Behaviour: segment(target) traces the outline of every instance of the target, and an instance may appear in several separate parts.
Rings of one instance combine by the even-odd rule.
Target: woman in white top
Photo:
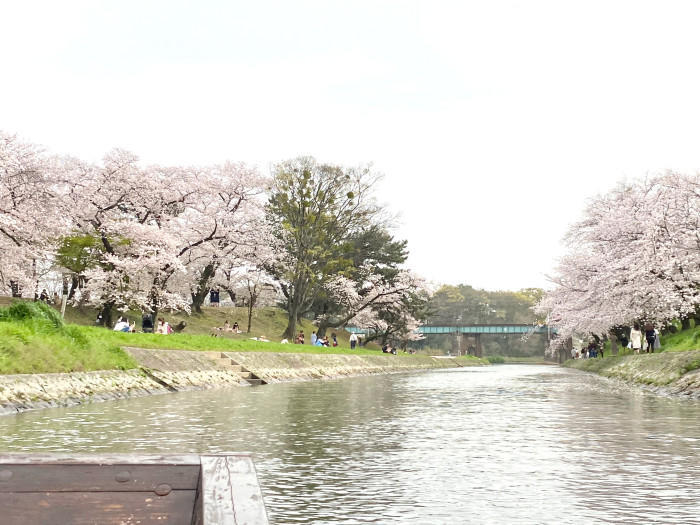
[[[635,354],[639,354],[642,347],[642,333],[638,324],[636,322],[630,332],[630,340],[632,348]]]

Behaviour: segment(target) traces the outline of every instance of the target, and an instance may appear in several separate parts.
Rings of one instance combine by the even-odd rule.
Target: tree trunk
[[[617,337],[612,331],[609,335],[609,339],[611,343],[611,354],[614,356],[618,355],[618,352]]]
[[[691,322],[690,324],[691,318],[689,317],[684,317],[681,321],[682,326],[682,330],[687,330],[691,328]]]
[[[297,314],[297,308],[293,307],[292,311],[289,312],[288,317],[288,324],[286,329],[283,335],[285,339],[286,337],[290,341],[294,341],[296,336]]]
[[[291,341],[295,341],[296,329],[298,323],[299,313],[301,310],[306,291],[306,285],[301,280],[296,282],[293,288],[293,294],[290,294],[287,299],[288,325],[283,335],[283,336]]]
[[[251,297],[250,305],[249,303],[248,310],[248,316],[247,331],[248,335],[251,331],[252,322],[253,308],[254,302]]]
[[[34,301],[37,301],[39,298],[39,281],[37,278],[37,272],[36,268],[37,264],[36,263],[36,259],[33,259],[32,264],[32,276],[34,283]]]
[[[195,291],[191,293],[192,302],[191,305],[192,311],[202,314],[201,307],[205,300],[210,288],[209,285],[211,279],[214,275],[216,271],[216,267],[213,262],[205,267],[199,280]]]
[[[288,324],[283,336],[285,338],[292,342],[295,340],[296,334],[296,330],[298,319],[299,309],[299,300],[294,300],[297,296],[296,292],[293,297],[294,299],[289,298],[288,303]]]
[[[74,273],[71,277],[71,282],[69,290],[67,291],[69,300],[73,299],[74,296],[79,286],[79,276],[75,274]]]
[[[326,332],[326,331],[330,326],[330,322],[326,319],[322,319],[319,323],[319,325],[317,331],[317,337],[321,338],[325,336]]]

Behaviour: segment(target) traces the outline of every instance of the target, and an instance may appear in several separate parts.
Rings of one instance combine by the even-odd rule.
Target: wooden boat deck
[[[5,525],[59,525],[78,524],[135,525],[160,524],[176,525],[268,524],[267,517],[252,458],[246,454],[210,455],[66,455],[0,454],[0,522]]]

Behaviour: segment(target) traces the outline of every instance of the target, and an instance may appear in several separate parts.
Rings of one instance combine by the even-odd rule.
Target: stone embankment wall
[[[19,412],[31,409],[73,405],[91,401],[101,401],[168,392],[167,388],[153,381],[138,370],[119,371],[118,370],[88,372],[45,374],[24,374],[0,376],[0,415]]]
[[[353,376],[395,373],[419,369],[444,368],[464,366],[454,359],[438,359],[428,356],[396,356],[384,354],[374,355],[319,354],[259,353],[247,352],[228,352],[224,354],[269,383],[289,381],[300,381],[320,379],[329,379]]]
[[[350,376],[393,373],[418,369],[447,368],[463,366],[459,361],[452,359],[436,359],[426,356],[402,356],[380,355],[375,356],[236,352],[227,353],[172,350],[152,350],[137,348],[125,348],[141,366],[140,370],[83,372],[52,374],[28,374],[0,376],[0,415],[20,412],[31,409],[73,405],[93,401],[100,401],[186,390],[245,385],[249,384],[243,377],[240,365],[269,383],[345,377]]]
[[[687,396],[700,399],[700,350],[681,352],[669,352],[611,357],[603,359],[571,360],[566,362],[563,366],[596,373],[607,377],[650,388],[657,393]]]

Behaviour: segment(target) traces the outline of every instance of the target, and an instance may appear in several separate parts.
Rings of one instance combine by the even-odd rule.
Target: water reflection
[[[466,369],[306,383],[176,394],[41,411],[0,418],[0,449],[17,451],[126,452],[253,452],[273,523],[699,523],[700,505],[695,495],[700,487],[700,403],[652,396],[587,374],[552,367],[502,366],[472,370]]]

